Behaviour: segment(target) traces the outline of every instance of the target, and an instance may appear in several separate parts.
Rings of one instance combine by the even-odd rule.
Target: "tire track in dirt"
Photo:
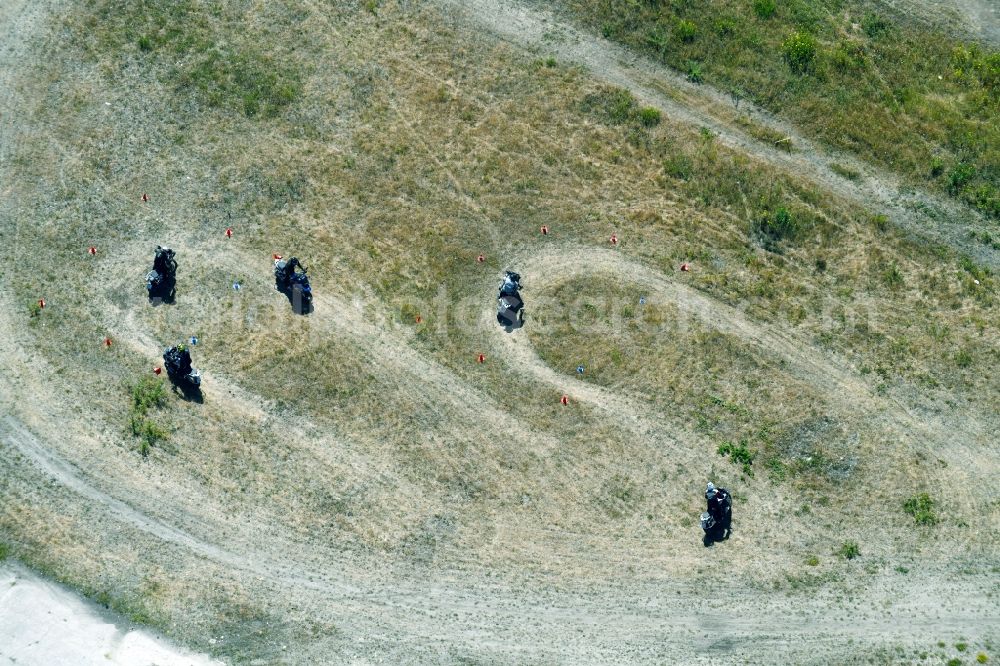
[[[707,127],[726,145],[791,174],[812,181],[840,198],[886,215],[909,234],[949,246],[993,268],[1000,268],[1000,250],[973,241],[969,232],[986,230],[986,222],[979,214],[946,198],[905,185],[896,175],[841,152],[822,147],[802,136],[795,128],[745,101],[740,104],[757,122],[790,137],[796,150],[787,152],[752,137],[734,125],[737,114],[728,96],[708,86],[692,84],[666,67],[608,41],[578,29],[552,12],[517,0],[433,0],[441,6],[452,10],[463,23],[476,23],[515,46],[533,52],[555,55],[562,60],[581,64],[597,78],[630,91],[643,102],[658,107],[671,118],[693,126]],[[856,182],[842,176],[829,167],[835,162],[863,175]]]
[[[602,273],[647,287],[663,301],[677,306],[682,315],[693,316],[706,326],[745,341],[768,356],[785,362],[785,371],[810,386],[823,388],[822,395],[842,414],[862,413],[896,434],[899,449],[912,455],[919,451],[946,461],[963,482],[940,489],[942,495],[958,498],[972,507],[991,503],[991,495],[982,498],[980,488],[990,487],[1000,470],[996,462],[978,454],[990,443],[990,435],[980,420],[953,413],[947,422],[939,418],[919,418],[897,399],[877,397],[865,383],[849,369],[850,363],[831,354],[818,351],[808,342],[772,324],[750,320],[744,313],[622,255],[618,250],[558,247],[518,256],[513,260],[529,286]],[[658,440],[673,443],[669,454],[693,463],[698,457],[691,447],[677,444],[676,436],[684,430],[676,424],[666,424],[643,414],[649,399],[624,394],[555,371],[541,359],[525,336],[505,333],[493,323],[495,351],[508,358],[515,368],[523,368],[541,381],[593,406],[642,438],[655,433]],[[494,312],[492,307],[483,313],[483,326],[490,326]],[[702,437],[694,433],[684,433],[685,441],[698,441]]]
[[[791,602],[765,598],[751,590],[731,589],[731,616],[718,617],[690,609],[696,589],[676,595],[674,586],[666,582],[620,590],[612,583],[557,595],[538,594],[530,587],[513,590],[446,577],[441,582],[383,587],[374,581],[359,588],[343,581],[348,575],[328,561],[324,570],[316,570],[313,563],[300,563],[283,551],[259,552],[244,549],[249,538],[234,542],[226,535],[227,548],[146,513],[130,504],[131,496],[120,500],[96,486],[81,469],[60,455],[66,444],[41,440],[11,416],[0,421],[0,439],[25,454],[41,472],[57,477],[68,489],[106,509],[112,516],[147,533],[244,574],[253,574],[281,586],[283,595],[305,594],[345,608],[344,617],[356,610],[359,619],[337,627],[360,637],[376,636],[434,650],[445,644],[509,657],[558,654],[577,662],[620,661],[623,651],[637,659],[662,662],[665,654],[684,654],[686,660],[705,660],[707,652],[716,664],[731,658],[730,645],[752,642],[761,654],[783,649],[798,638],[813,642],[809,649],[840,644],[846,634],[869,641],[919,640],[926,631],[995,624],[996,608],[984,604],[982,595],[969,595],[969,604],[934,619],[925,609],[906,613],[902,626],[887,613],[878,619],[853,618],[841,626],[822,617],[788,626],[784,620],[792,609],[821,614],[827,609],[823,602],[809,601],[795,607]],[[454,374],[410,348],[406,340],[372,325],[358,309],[344,322],[350,330],[379,340],[379,349],[390,352],[398,365],[418,364],[407,376],[408,389],[417,394],[433,389],[435,397],[455,392],[472,401],[484,396]],[[6,316],[15,310],[5,299],[0,304],[1,339],[0,354],[5,400],[19,402],[40,394],[22,390],[29,385],[46,386],[52,379],[31,369],[28,348],[22,345],[14,322]],[[134,348],[159,351],[153,340],[134,320],[115,324],[138,335]],[[362,615],[385,611],[385,622],[396,634],[385,634],[385,626],[367,624]],[[350,303],[333,301],[316,304],[331,313],[351,313]],[[909,595],[918,598],[919,584],[893,589],[886,599]],[[340,323],[320,317],[317,331],[341,331]],[[236,400],[250,403],[246,409],[260,409],[257,396],[247,393]],[[498,405],[485,403],[490,410],[498,408],[505,433],[508,423]],[[450,614],[424,612],[434,607]],[[705,636],[690,636],[695,631],[708,631]]]

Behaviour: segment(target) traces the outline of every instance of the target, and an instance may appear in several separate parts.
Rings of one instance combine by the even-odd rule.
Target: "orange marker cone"
[[[153,369],[153,373],[156,375],[160,375],[162,371],[163,370],[159,367],[154,367]]]

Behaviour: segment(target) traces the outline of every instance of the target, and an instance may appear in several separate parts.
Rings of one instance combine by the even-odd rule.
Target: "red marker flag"
[[[617,235],[613,233],[610,238],[609,241],[610,239],[611,244],[616,245],[618,244],[618,240]]]
[[[485,255],[483,254],[479,254],[477,258],[477,262],[479,263],[483,263],[485,260]]]
[[[549,229],[547,225],[542,225],[540,230],[543,235],[547,235],[549,233]]]
[[[39,298],[38,304],[39,308],[43,308],[46,306],[46,302],[44,298],[40,299]]]
[[[233,233],[233,229],[231,227],[227,227],[225,231],[225,234],[227,238],[231,238]]]
[[[153,369],[153,373],[156,375],[160,375],[162,371],[163,370],[159,367],[154,367]]]
[[[415,320],[416,323],[418,324],[422,323],[422,318],[420,315],[416,315]]]
[[[563,395],[560,400],[561,404],[565,406],[568,405],[569,400],[567,395]]]
[[[478,356],[478,362],[480,363],[484,363],[486,358],[484,354],[480,353]]]
[[[280,260],[282,259],[282,255],[278,254],[273,254],[272,256],[275,261]]]
[[[88,249],[88,253],[93,256],[96,255],[97,249],[96,251],[96,247],[92,246],[91,245]]]
[[[105,337],[103,341],[105,347],[109,347],[112,345],[112,341],[109,337]]]
[[[684,263],[680,266],[680,270],[683,272],[689,272],[690,270],[690,266],[688,263]]]
[[[149,200],[149,198],[147,194],[145,193],[143,193],[141,197],[141,200],[144,202],[148,202]]]

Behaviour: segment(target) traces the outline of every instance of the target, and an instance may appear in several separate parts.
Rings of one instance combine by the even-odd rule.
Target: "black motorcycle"
[[[175,290],[175,281],[177,266],[175,259],[175,254],[172,249],[157,246],[154,256],[153,268],[147,273],[145,278],[147,292],[150,299],[156,299],[169,300],[173,298]]]
[[[201,375],[197,369],[193,368],[190,353],[184,344],[167,348],[163,354],[164,366],[168,376],[173,383],[180,385],[187,385],[194,388],[200,387]]]
[[[504,279],[500,286],[497,301],[497,320],[500,325],[509,330],[522,327],[524,319],[524,304],[520,294],[520,274],[506,270]]]
[[[299,314],[304,314],[311,311],[313,298],[309,281],[305,268],[295,256],[287,260],[276,259],[274,263],[275,288],[286,295],[289,299],[295,312]]]
[[[706,546],[718,541],[722,541],[729,538],[731,532],[732,510],[732,496],[724,489],[718,489],[716,494],[711,497],[707,497],[708,505],[708,510],[702,513],[700,521],[704,534],[704,542]]]

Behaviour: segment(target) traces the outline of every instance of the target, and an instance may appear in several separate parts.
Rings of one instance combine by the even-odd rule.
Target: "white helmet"
[[[705,494],[707,499],[713,498],[718,492],[715,487],[713,483],[709,482],[707,485]]]

